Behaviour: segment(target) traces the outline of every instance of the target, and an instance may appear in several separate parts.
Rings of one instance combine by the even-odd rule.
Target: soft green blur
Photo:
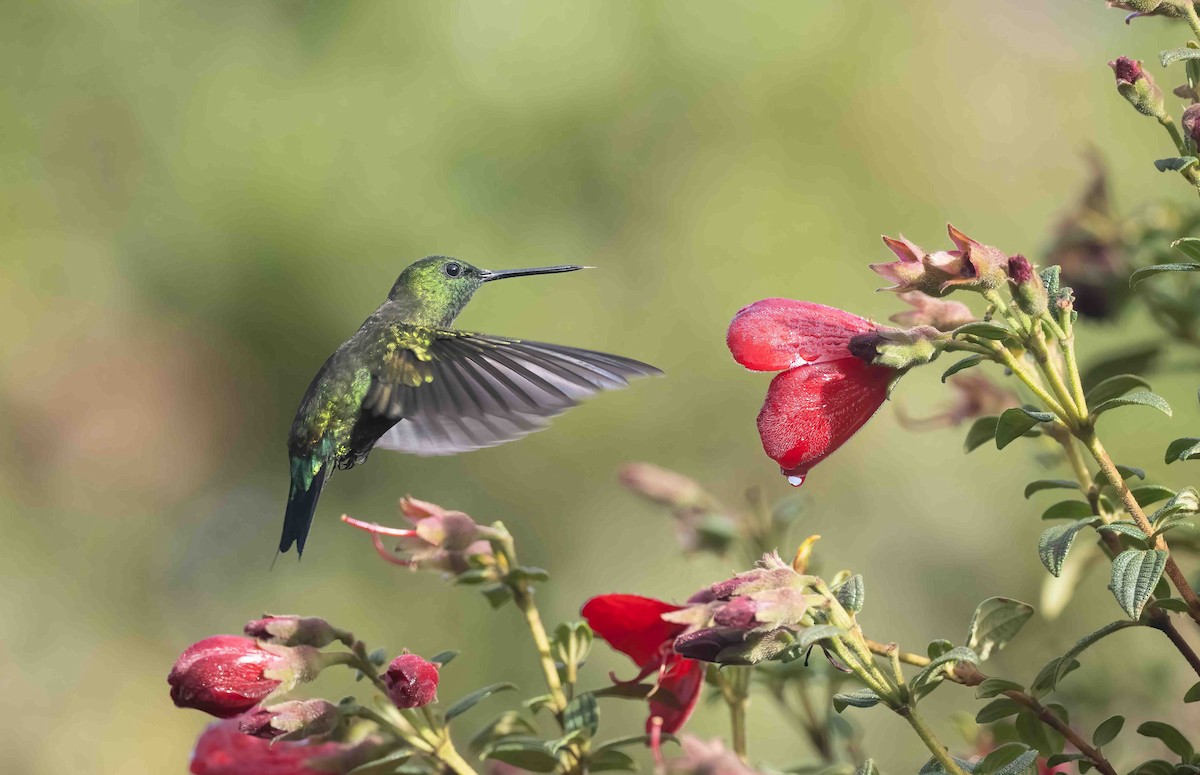
[[[739,306],[773,294],[819,301],[883,319],[901,307],[864,265],[887,259],[880,232],[945,247],[944,223],[1036,260],[1056,216],[1083,182],[1082,150],[1096,145],[1111,161],[1120,206],[1160,193],[1187,202],[1183,183],[1150,165],[1171,150],[1164,135],[1116,96],[1106,61],[1124,53],[1148,60],[1185,35],[1153,19],[1127,26],[1100,2],[810,2],[443,2],[11,0],[0,24],[0,331],[3,468],[0,474],[0,717],[6,733],[0,770],[17,774],[181,772],[205,716],[172,708],[164,676],[185,645],[266,611],[322,614],[390,651],[464,650],[442,681],[445,700],[491,680],[512,679],[534,695],[539,675],[514,611],[491,612],[478,595],[378,562],[364,536],[337,523],[339,513],[393,523],[397,496],[407,493],[509,525],[525,558],[554,575],[539,600],[550,623],[574,615],[588,595],[623,590],[677,600],[736,569],[734,560],[680,559],[668,518],[619,489],[613,474],[622,461],[647,460],[689,473],[732,502],[754,484],[778,498],[789,489],[760,448],[753,421],[769,378],[736,367],[724,347],[724,327]],[[456,458],[418,459],[383,452],[327,486],[303,563],[288,555],[268,572],[284,509],[286,432],[299,397],[324,358],[379,303],[404,265],[431,252],[455,255],[487,268],[586,262],[598,270],[487,286],[459,321],[464,327],[620,352],[661,366],[669,376],[597,398],[524,441]],[[1037,603],[1045,573],[1034,552],[1042,503],[1026,504],[1020,487],[1040,472],[1033,442],[961,456],[962,428],[912,435],[889,407],[803,487],[823,568],[852,567],[867,577],[867,635],[918,651],[935,636],[960,640],[976,602],[996,593]],[[1165,717],[1190,682],[1164,639],[1135,631],[1099,645],[1071,680],[1076,719],[1085,731],[1118,710],[1134,721]],[[1164,483],[1182,485],[1193,470],[1157,465],[1167,439],[1197,432],[1193,375],[1180,374],[1155,385],[1177,406],[1176,425],[1154,414],[1111,418],[1105,433],[1119,462],[1151,467]],[[1082,634],[1121,615],[1099,572],[1053,629],[1040,617],[988,669],[1023,680]],[[884,772],[914,772],[927,756],[900,719],[879,709],[852,714]],[[762,698],[752,706],[751,756],[782,767],[809,760],[807,747]],[[891,402],[919,416],[950,399],[931,369],[905,379]],[[946,688],[927,704],[937,729],[956,750],[967,752],[948,715],[979,708],[968,690]],[[584,685],[599,686],[633,666],[598,643]],[[1152,334],[1135,326],[1085,330],[1084,353]],[[603,708],[610,733],[640,726],[642,708],[608,703]],[[690,725],[699,735],[727,734],[724,713],[710,705]],[[354,685],[329,675],[311,690],[336,700]],[[464,733],[512,700],[498,697],[465,719]]]

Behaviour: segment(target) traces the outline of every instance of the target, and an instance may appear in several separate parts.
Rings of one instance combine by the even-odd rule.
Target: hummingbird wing
[[[635,360],[594,351],[502,337],[449,330],[435,330],[420,351],[397,347],[364,399],[364,410],[399,419],[374,446],[420,455],[448,455],[501,444],[547,427],[550,418],[599,392],[623,387],[634,377],[662,374],[658,369]]]

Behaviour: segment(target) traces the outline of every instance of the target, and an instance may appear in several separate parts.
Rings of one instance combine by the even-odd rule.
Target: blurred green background
[[[591,594],[625,590],[677,600],[738,568],[740,561],[679,557],[669,519],[615,484],[621,462],[647,460],[689,473],[733,503],[751,485],[779,498],[790,489],[761,450],[753,422],[769,378],[737,368],[724,348],[724,327],[739,306],[772,294],[819,301],[883,319],[901,307],[864,265],[888,259],[881,231],[943,248],[947,219],[977,238],[1035,258],[1085,177],[1081,151],[1094,144],[1111,160],[1119,205],[1162,194],[1186,202],[1186,188],[1149,164],[1169,151],[1165,138],[1117,97],[1105,62],[1122,53],[1148,60],[1185,37],[1154,19],[1126,26],[1099,2],[726,3],[722,2],[202,2],[13,0],[0,23],[0,329],[0,450],[0,717],[10,742],[0,748],[0,771],[18,773],[182,771],[205,716],[171,707],[164,676],[182,647],[211,633],[232,632],[261,611],[322,614],[388,650],[465,651],[443,675],[443,699],[503,678],[536,692],[539,674],[514,611],[492,612],[478,596],[378,562],[363,535],[338,524],[338,513],[395,522],[397,496],[407,493],[510,526],[526,559],[554,574],[540,601],[551,623],[572,616]],[[489,286],[459,321],[464,327],[615,351],[660,365],[669,376],[596,399],[522,442],[446,460],[381,453],[327,487],[304,562],[286,557],[269,573],[287,486],[284,441],[297,401],[321,361],[374,309],[405,264],[434,252],[497,268],[579,261],[598,271]],[[1045,573],[1035,555],[1041,504],[1026,504],[1020,489],[1041,467],[1018,447],[961,455],[962,427],[913,436],[888,408],[802,488],[823,568],[852,567],[867,577],[867,634],[919,651],[934,636],[960,640],[976,602],[997,593],[1037,603]],[[1080,697],[1111,684],[1121,700],[1075,710],[1085,730],[1117,711],[1136,721],[1168,717],[1188,681],[1164,639],[1135,631],[1100,645],[1072,680]],[[1180,486],[1192,471],[1156,465],[1167,439],[1197,431],[1193,373],[1155,384],[1177,406],[1176,427],[1160,416],[1113,417],[1106,431],[1116,457]],[[1025,680],[1082,634],[1122,615],[1096,573],[1058,628],[1037,619],[991,670]],[[879,710],[857,713],[866,748],[887,772],[915,771],[927,756],[899,718]],[[752,756],[782,767],[809,759],[807,745],[760,700],[752,708]],[[950,399],[931,369],[906,378],[892,402],[921,415]],[[944,738],[962,749],[947,714],[979,707],[968,691],[947,689],[930,701]],[[1139,317],[1126,326],[1086,329],[1083,354],[1154,333]],[[631,666],[598,643],[585,685]],[[606,705],[611,733],[641,726],[641,708]],[[725,714],[710,707],[690,725],[699,735],[725,734]],[[351,685],[328,675],[312,691],[337,699]]]

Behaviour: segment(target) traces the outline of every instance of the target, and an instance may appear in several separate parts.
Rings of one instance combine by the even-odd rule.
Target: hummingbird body
[[[631,377],[661,374],[656,368],[627,358],[597,352],[452,329],[453,321],[484,282],[509,277],[578,270],[577,265],[491,272],[449,257],[431,256],[409,266],[399,277],[385,302],[323,364],[302,399],[288,438],[291,481],[279,551],[286,552],[294,542],[302,554],[321,489],[334,469],[362,464],[375,446],[422,455],[446,455],[500,444],[545,427],[549,418],[602,390],[623,387]]]

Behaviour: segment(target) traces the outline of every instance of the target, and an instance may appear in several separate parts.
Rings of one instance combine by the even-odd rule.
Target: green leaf
[[[1173,171],[1181,171],[1200,162],[1200,160],[1193,156],[1187,156],[1183,157],[1171,157],[1155,160],[1154,165],[1160,172]],[[1131,285],[1134,284],[1131,277]]]
[[[868,708],[872,707],[880,702],[880,699],[872,690],[863,688],[852,692],[835,694],[832,699],[834,708],[836,712],[840,713],[848,707],[864,708]]]
[[[1129,775],[1175,775],[1176,771],[1176,766],[1169,762],[1164,760],[1150,760],[1138,765]]]
[[[1077,482],[1071,480],[1061,479],[1045,479],[1032,482],[1026,486],[1024,494],[1025,498],[1029,499],[1031,495],[1041,491],[1056,489],[1070,489],[1079,490],[1079,486]]]
[[[1085,754],[1077,753],[1061,753],[1048,757],[1047,762],[1047,767],[1054,768],[1059,765],[1082,760],[1087,758]]]
[[[1132,619],[1137,619],[1159,580],[1165,567],[1168,551],[1159,549],[1129,549],[1122,552],[1113,559],[1110,587],[1123,611]]]
[[[996,678],[987,678],[976,688],[976,699],[985,699],[993,697],[1007,691],[1023,691],[1024,687],[1020,684],[1011,680]]]
[[[873,759],[868,758],[862,763],[856,771],[854,775],[880,775],[879,771]]]
[[[1137,733],[1144,736],[1159,739],[1166,747],[1179,756],[1186,762],[1191,759],[1195,752],[1192,745],[1183,734],[1173,726],[1164,722],[1151,721],[1141,724],[1137,729]]]
[[[1060,575],[1063,565],[1077,535],[1081,530],[1101,522],[1097,517],[1086,518],[1063,525],[1056,525],[1045,530],[1039,538],[1038,549],[1039,557],[1048,571],[1056,578]]]
[[[964,450],[968,453],[995,438],[999,417],[993,416],[987,416],[976,419],[968,431],[964,444]]]
[[[1110,410],[1128,406],[1146,406],[1156,409],[1169,417],[1172,416],[1172,411],[1168,403],[1160,395],[1147,391],[1137,391],[1121,397],[1108,400],[1093,408],[1091,414],[1096,417]]]
[[[1144,507],[1160,501],[1169,499],[1176,495],[1176,491],[1164,486],[1158,485],[1144,485],[1130,489],[1139,505]]]
[[[653,684],[631,683],[617,683],[591,692],[595,697],[643,700],[656,688]]]
[[[1024,706],[1007,697],[1001,697],[985,705],[977,714],[975,718],[976,723],[981,724],[991,723],[1014,715],[1022,710]]]
[[[444,666],[452,661],[460,652],[456,650],[447,650],[438,653],[431,657],[429,661],[437,664],[441,666]]]
[[[1016,716],[1014,727],[1018,739],[1045,755],[1061,752],[1065,741],[1061,734],[1044,725],[1036,714],[1027,711]]]
[[[451,705],[445,712],[445,718],[448,722],[468,711],[481,701],[494,694],[503,691],[516,690],[516,685],[506,682],[501,682],[490,685],[477,690],[463,697]]]
[[[1181,48],[1165,50],[1160,52],[1160,62],[1164,68],[1178,61],[1200,58],[1200,50],[1185,47]]]
[[[1160,598],[1155,601],[1155,605],[1159,608],[1170,611],[1184,613],[1190,612],[1190,608],[1186,602],[1180,598],[1174,597]]]
[[[1026,603],[1003,597],[992,597],[981,602],[974,613],[969,626],[967,640],[965,645],[976,653],[981,661],[989,658],[993,650],[999,651],[1015,636],[1034,613],[1034,608]]]
[[[1195,527],[1195,523],[1187,519],[1187,515],[1177,515],[1161,520],[1155,525],[1155,529],[1147,541],[1152,541],[1158,536],[1176,528],[1185,527],[1191,529]]]
[[[934,658],[913,677],[911,684],[914,692],[920,692],[927,684],[931,687],[942,680],[944,676],[943,670],[946,666],[956,664],[960,662],[968,662],[974,665],[978,665],[980,661],[979,657],[972,649],[965,647],[956,647]]]
[[[1039,755],[1037,751],[1019,743],[1008,743],[994,749],[978,763],[975,769],[975,775],[1020,775],[1034,766]]]
[[[810,626],[797,631],[795,648],[802,651],[822,640],[826,640],[845,635],[845,631],[833,625],[825,625]]]
[[[1116,468],[1124,481],[1134,477],[1140,480],[1145,480],[1145,471],[1139,468],[1117,464]],[[1108,486],[1108,481],[1103,471],[1097,471],[1092,482],[1098,486]]]
[[[831,590],[841,605],[848,611],[856,614],[862,610],[865,600],[865,583],[861,575],[855,574]]]
[[[529,566],[519,566],[514,568],[507,574],[507,578],[510,583],[527,582],[543,582],[550,579],[548,571],[540,568]]]
[[[1185,693],[1183,702],[1190,703],[1200,701],[1200,682],[1197,682]]]
[[[597,751],[588,756],[587,765],[587,772],[620,771],[637,771],[638,766],[634,759],[624,752],[613,749]]]
[[[1130,278],[1130,288],[1134,287],[1146,279],[1155,275],[1168,272],[1195,271],[1200,271],[1200,263],[1169,263],[1143,267],[1133,272]],[[1195,162],[1195,157],[1190,157]]]
[[[992,321],[978,321],[965,324],[955,329],[951,332],[954,337],[969,335],[991,340],[1017,339],[1016,332],[1008,327]]]
[[[1114,715],[1100,724],[1093,733],[1092,738],[1093,744],[1100,748],[1115,739],[1122,729],[1126,719],[1120,715]]]
[[[1190,259],[1200,262],[1200,238],[1190,237],[1184,237],[1172,242],[1171,247],[1181,252]]]
[[[918,775],[938,775],[947,772],[941,763],[934,758],[930,758],[921,768]],[[951,757],[956,764],[963,770],[968,773],[974,773],[976,769],[976,763],[961,759],[957,757]]]
[[[638,744],[649,744],[652,740],[651,736],[647,734],[634,734],[613,739],[604,743],[593,749],[593,753],[597,753],[608,750],[614,750],[628,746]],[[673,735],[663,734],[662,733],[661,738],[662,741],[679,742]]]
[[[973,354],[957,362],[950,367],[942,374],[941,380],[944,384],[949,377],[959,372],[977,365],[984,361],[984,356],[979,354]]]
[[[1165,454],[1165,462],[1169,464],[1173,462],[1193,459],[1200,456],[1200,438],[1190,437],[1185,437],[1174,440],[1170,443]]]
[[[1159,341],[1143,344],[1111,354],[1092,364],[1084,371],[1081,380],[1085,389],[1090,389],[1108,377],[1129,373],[1146,373],[1151,370],[1163,353],[1162,345]]]
[[[412,748],[403,747],[398,750],[392,750],[381,757],[361,764],[348,771],[345,775],[389,775],[395,771],[397,766],[414,756],[415,752]]]
[[[511,599],[511,590],[505,583],[497,582],[481,587],[480,591],[485,597],[493,609],[498,609]]]
[[[1152,523],[1157,523],[1168,518],[1195,514],[1200,508],[1200,494],[1192,487],[1185,487],[1173,496],[1161,507],[1148,517]]]
[[[1136,540],[1144,542],[1146,538],[1144,531],[1135,523],[1131,521],[1124,520],[1098,526],[1098,530],[1126,536]]]
[[[1041,669],[1031,685],[1030,692],[1036,696],[1040,696],[1052,690],[1058,681],[1081,666],[1077,660],[1072,659],[1064,662],[1063,657],[1056,657],[1049,662]]]
[[[507,738],[491,745],[482,752],[483,759],[495,759],[532,772],[553,772],[559,765],[558,757],[551,752],[546,742],[532,737]]]
[[[995,441],[998,449],[1002,449],[1016,439],[1024,435],[1038,424],[1052,421],[1054,417],[1052,413],[1029,410],[1025,408],[1012,408],[1005,411],[999,418],[995,432]]]
[[[1095,518],[1091,506],[1085,502],[1071,500],[1062,501],[1051,506],[1043,513],[1042,520],[1070,519],[1076,520],[1083,518],[1091,519]]]
[[[936,659],[945,654],[954,648],[954,644],[950,641],[945,639],[937,639],[930,642],[927,646],[927,655],[931,660]]]
[[[1116,632],[1133,627],[1143,626],[1141,622],[1124,620],[1119,620],[1103,627],[1085,636],[1078,641],[1062,656],[1053,660],[1045,666],[1039,675],[1039,679],[1045,678],[1045,680],[1035,680],[1035,687],[1051,690],[1055,689],[1062,678],[1078,666],[1076,659],[1082,652],[1098,641]]]
[[[503,712],[473,736],[469,743],[470,749],[477,752],[494,742],[507,737],[529,737],[537,734],[537,729],[521,712],[514,710],[508,710]]]
[[[563,713],[563,728],[566,733],[584,729],[588,730],[590,737],[595,735],[598,730],[600,718],[599,710],[594,694],[586,692],[574,696]]]
[[[1098,383],[1086,392],[1085,398],[1087,405],[1094,405],[1118,397],[1138,388],[1150,389],[1150,384],[1139,376],[1131,374],[1120,374],[1108,378]]]

